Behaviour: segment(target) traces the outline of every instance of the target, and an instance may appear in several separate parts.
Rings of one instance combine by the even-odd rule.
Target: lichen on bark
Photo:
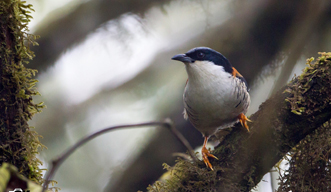
[[[28,24],[31,18],[32,5],[27,5],[24,1],[16,0],[4,0],[0,2],[0,26],[1,30],[0,37],[0,83],[0,164],[6,162],[15,165],[21,174],[34,181],[40,184],[42,183],[42,175],[39,166],[42,163],[36,157],[39,148],[44,147],[39,141],[39,136],[27,122],[32,118],[35,113],[39,112],[44,107],[43,103],[34,104],[32,97],[39,94],[35,88],[37,80],[33,79],[36,70],[26,68],[25,66],[34,56],[33,52],[29,49],[29,45],[38,45],[34,40],[38,37],[30,34],[29,35]]]

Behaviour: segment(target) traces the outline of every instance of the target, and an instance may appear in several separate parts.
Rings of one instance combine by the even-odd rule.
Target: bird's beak
[[[193,59],[184,54],[179,54],[177,55],[176,55],[171,58],[172,60],[176,60],[180,61],[184,63],[193,63],[194,61]]]

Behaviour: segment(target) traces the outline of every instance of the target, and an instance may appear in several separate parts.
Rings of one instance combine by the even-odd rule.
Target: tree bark
[[[214,153],[220,160],[210,160],[214,167],[215,171],[211,171],[206,169],[205,165],[201,162],[197,165],[180,160],[172,170],[173,176],[166,182],[158,182],[148,189],[152,191],[157,189],[161,191],[201,191],[202,189],[208,191],[249,191],[258,184],[264,175],[288,152],[294,147],[303,139],[326,122],[331,119],[331,53],[322,53],[322,55],[315,64],[309,63],[313,60],[308,60],[308,66],[301,75],[293,80],[260,106],[260,109],[249,118],[254,122],[250,124],[251,132],[248,132],[238,123],[219,145],[215,148]]]
[[[28,13],[31,9],[31,5],[26,5],[22,2],[17,0],[0,1],[0,27],[1,31],[0,36],[0,91],[0,166],[4,161],[16,166],[21,174],[38,183],[42,183],[42,176],[41,171],[38,166],[42,163],[34,156],[38,153],[38,148],[43,145],[38,141],[38,136],[35,131],[31,130],[27,122],[37,112],[42,108],[43,104],[34,104],[32,100],[32,96],[39,94],[34,87],[36,80],[30,78],[35,74],[35,70],[25,68],[24,64],[33,58],[33,53],[25,43],[30,44],[34,44],[34,36],[27,33],[27,25],[31,17]]]

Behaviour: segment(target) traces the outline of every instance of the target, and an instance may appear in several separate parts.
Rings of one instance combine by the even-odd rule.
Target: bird
[[[188,77],[184,90],[183,98],[184,104],[184,110],[183,114],[185,119],[188,119],[195,128],[202,133],[204,140],[203,146],[201,152],[204,162],[209,169],[214,170],[208,158],[218,159],[217,157],[210,153],[206,147],[209,138],[221,129],[225,129],[231,127],[238,122],[249,132],[249,127],[247,122],[251,122],[245,115],[250,104],[250,98],[248,85],[245,79],[231,64],[228,59],[218,52],[208,47],[196,47],[183,54],[177,54],[170,59],[179,61],[184,63]]]

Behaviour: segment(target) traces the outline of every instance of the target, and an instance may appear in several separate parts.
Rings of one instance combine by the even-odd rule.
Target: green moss
[[[291,107],[292,112],[297,115],[301,115],[303,114],[308,115],[312,114],[317,111],[324,109],[331,101],[331,97],[323,97],[326,95],[331,95],[331,90],[321,85],[327,83],[331,83],[331,53],[327,53],[323,52],[318,54],[322,55],[313,64],[314,58],[307,59],[307,66],[302,74],[297,78],[293,82],[292,86],[289,87],[284,91],[293,95],[285,100],[285,101],[289,103]],[[313,92],[309,92],[312,86],[316,86],[321,87],[318,89],[313,89]],[[321,102],[321,98],[328,98],[325,100]]]
[[[215,191],[217,188],[220,191],[230,191],[234,192],[238,191],[244,191],[239,184],[233,184],[233,182],[230,182],[229,178],[223,178],[222,175],[226,172],[230,170],[226,164],[219,159],[218,164],[213,164],[214,171],[208,170],[203,162],[196,163],[178,158],[176,164],[172,167],[164,163],[164,167],[167,171],[167,177],[155,182],[155,183],[147,188],[149,192],[159,192],[178,191],[182,192],[200,191],[204,192]],[[248,174],[246,179],[250,179]]]
[[[326,122],[312,134],[308,135],[288,153],[285,157],[289,162],[289,167],[280,178],[280,186],[278,189],[279,192],[296,191],[308,192],[313,191],[330,191],[329,187],[331,186],[331,164],[330,166],[331,158],[331,131],[330,122]],[[292,86],[285,90],[291,96],[284,101],[289,103],[292,112],[297,115],[308,116],[306,115],[314,116],[315,113],[323,110],[331,104],[331,90],[326,86],[321,85],[331,85],[331,53],[318,53],[321,55],[314,63],[314,58],[307,59],[307,66],[302,74],[295,80],[293,82]]]
[[[219,166],[215,166],[213,172],[207,169],[203,163],[199,166],[195,163],[180,159],[178,159],[176,164],[173,168],[165,164],[164,166],[168,171],[169,176],[166,180],[154,182],[153,186],[148,186],[148,191],[156,192],[177,191],[197,191],[199,188],[202,191],[209,191],[213,190],[217,185],[221,181],[217,179],[217,174],[220,174],[225,171]]]
[[[314,134],[308,136],[297,145],[290,153],[289,163],[289,167],[280,178],[280,187],[278,188],[278,192],[300,191],[301,192],[324,191],[330,191],[331,181],[331,163],[330,165],[331,157],[331,126],[330,122],[328,122],[314,132]]]
[[[1,78],[0,91],[0,164],[7,162],[16,166],[21,174],[34,181],[41,184],[42,180],[41,170],[38,168],[41,163],[36,157],[39,148],[44,147],[39,141],[39,135],[29,127],[27,121],[31,119],[35,113],[40,112],[44,106],[43,103],[35,104],[32,99],[32,97],[39,94],[34,87],[37,81],[33,77],[37,71],[32,69],[29,69],[24,66],[34,57],[34,53],[28,47],[32,45],[38,45],[34,40],[38,37],[28,33],[28,29],[27,25],[31,18],[32,5],[27,5],[24,1],[16,0],[0,1],[0,26],[1,30],[0,37],[0,72]]]

